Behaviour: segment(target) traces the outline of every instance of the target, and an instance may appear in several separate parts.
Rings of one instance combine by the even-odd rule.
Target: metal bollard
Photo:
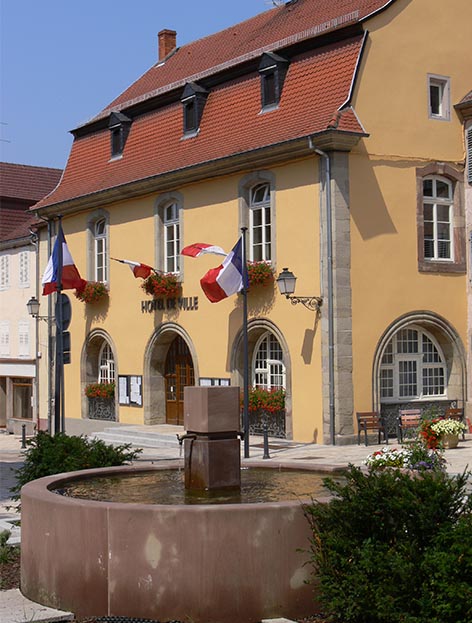
[[[265,419],[263,423],[263,450],[264,450],[262,459],[270,459],[269,451],[268,432],[268,425],[266,419]]]
[[[24,449],[27,447],[26,444],[26,424],[22,424],[22,437],[21,448]]]

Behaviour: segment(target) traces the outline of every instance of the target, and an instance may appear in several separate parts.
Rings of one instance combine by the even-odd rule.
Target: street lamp
[[[53,321],[54,317],[47,316],[43,316],[39,315],[40,304],[36,297],[32,296],[26,304],[29,315],[33,318],[38,319],[45,320],[47,323],[49,320]]]
[[[323,301],[322,297],[293,296],[297,278],[288,268],[283,268],[283,270],[276,279],[280,293],[283,295],[294,305],[301,303],[307,308],[313,311],[319,311]]]

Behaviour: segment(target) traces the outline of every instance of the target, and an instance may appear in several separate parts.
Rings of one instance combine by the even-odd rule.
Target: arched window
[[[104,217],[96,221],[94,225],[94,281],[106,282],[108,281],[107,258],[107,242],[106,221]]]
[[[104,341],[101,348],[99,353],[98,372],[98,383],[110,383],[115,382],[115,364],[112,350],[108,342]]]
[[[438,344],[430,334],[416,326],[412,326],[398,331],[388,343],[383,353],[380,369],[380,396],[382,402],[391,402],[434,397],[444,397],[446,393],[446,367],[445,358]]]
[[[249,249],[249,259],[252,261],[270,261],[272,258],[272,243],[271,216],[270,183],[261,183],[254,186],[250,189],[249,218],[249,236],[250,240]]]
[[[262,387],[266,389],[274,389],[285,388],[286,383],[285,366],[283,362],[283,353],[281,345],[272,333],[266,332],[259,338],[254,350],[252,372],[252,384],[258,387]]]

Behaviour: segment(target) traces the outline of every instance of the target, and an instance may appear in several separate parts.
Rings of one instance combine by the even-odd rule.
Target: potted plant
[[[177,274],[171,273],[153,273],[145,279],[141,286],[146,293],[156,298],[161,297],[171,298],[179,296],[181,287]]]
[[[115,392],[115,382],[105,383],[101,383],[91,383],[86,385],[85,390],[85,395],[89,398],[98,398],[113,399]]]
[[[453,448],[457,447],[459,440],[459,436],[465,429],[465,424],[458,420],[446,418],[447,419],[442,419],[434,423],[431,427],[434,432],[439,436],[440,442],[445,448]]]
[[[83,287],[75,290],[75,295],[77,299],[83,302],[88,303],[96,303],[108,296],[108,290],[106,286],[103,282],[87,281]]]
[[[247,270],[249,285],[251,287],[260,285],[265,286],[274,281],[274,270],[269,262],[261,261],[257,261],[255,262],[247,262]]]
[[[431,419],[427,417],[423,417],[421,423],[419,433],[420,438],[423,440],[427,447],[431,449],[435,449],[439,447],[440,441],[440,435],[437,431],[433,429],[433,425],[440,421],[442,418],[436,417]]]

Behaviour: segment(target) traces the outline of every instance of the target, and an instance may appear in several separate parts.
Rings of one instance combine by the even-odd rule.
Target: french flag
[[[204,243],[195,243],[185,247],[185,248],[181,250],[181,254],[186,256],[193,257],[198,257],[205,254],[214,254],[226,256],[227,254],[221,247]]]
[[[243,268],[242,249],[242,237],[237,243],[226,257],[222,264],[218,267],[209,270],[200,281],[201,286],[206,296],[212,303],[220,301],[238,292],[248,286],[247,273]]]
[[[141,278],[146,279],[155,270],[148,265],[141,263],[124,259],[110,258],[121,263],[127,264],[130,268],[136,278]]]
[[[59,257],[60,249],[60,245],[62,245],[62,271],[60,287],[61,290],[70,289],[83,289],[87,282],[81,278],[70,253],[65,239],[61,224],[60,223],[56,240],[42,279],[43,295],[48,295],[58,290],[58,277],[60,270],[60,261]]]

